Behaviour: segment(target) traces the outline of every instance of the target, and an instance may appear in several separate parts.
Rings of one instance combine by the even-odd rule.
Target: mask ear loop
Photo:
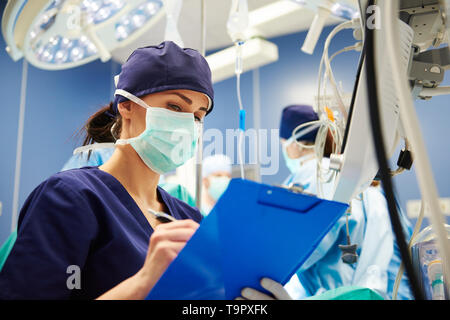
[[[114,130],[117,124],[117,122],[115,122],[112,126],[110,130],[112,136],[114,140],[115,140],[113,144],[114,146],[119,145],[125,145],[130,144],[127,141],[127,139],[118,139],[114,134]]]
[[[110,132],[114,140],[114,142],[117,142],[118,139],[117,138],[114,134],[114,129],[116,128],[117,122],[117,120],[111,127]]]
[[[120,95],[146,109],[150,108],[143,100],[124,90],[120,89],[116,89],[114,95]],[[111,128],[110,130],[113,138],[115,140],[114,145],[124,145],[128,144],[126,140],[121,139],[117,139],[113,132],[117,124],[117,122],[115,122]],[[115,80],[118,79],[116,75]]]
[[[115,91],[115,95],[120,95],[134,102],[144,108],[148,109],[149,107],[143,100],[135,96],[124,90],[120,89],[116,89]]]

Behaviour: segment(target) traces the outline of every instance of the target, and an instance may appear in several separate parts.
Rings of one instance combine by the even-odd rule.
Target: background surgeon
[[[348,228],[351,241],[358,244],[358,261],[353,264],[344,263],[341,258],[343,254],[338,245],[347,244],[346,217],[341,217],[296,274],[286,286],[291,295],[298,299],[319,294],[327,290],[343,286],[358,286],[370,288],[376,291],[386,298],[391,298],[394,281],[401,261],[399,251],[391,227],[386,201],[382,190],[378,183],[374,183],[356,199],[351,202],[351,212],[348,218]],[[305,105],[292,105],[283,109],[280,126],[280,138],[284,159],[291,173],[284,183],[289,186],[295,183],[302,185],[305,191],[317,195],[317,159],[313,148],[304,148],[295,142],[300,141],[307,146],[313,146],[316,139],[317,129],[301,137],[293,137],[296,128],[305,123],[320,120],[311,106]],[[398,299],[411,299],[407,278],[404,276],[399,290]],[[329,198],[332,185],[332,181],[323,185],[324,198]],[[406,234],[411,235],[411,225],[402,213],[403,223],[408,229]],[[329,154],[330,135],[325,146],[325,155]],[[324,163],[329,159],[323,158]]]
[[[210,212],[220,197],[225,191],[231,179],[232,169],[232,164],[231,160],[228,156],[221,154],[216,154],[205,158],[202,163],[203,186],[204,190],[202,193],[202,212],[206,215]]]

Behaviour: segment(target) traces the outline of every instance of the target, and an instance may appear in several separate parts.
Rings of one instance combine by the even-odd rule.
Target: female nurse
[[[194,156],[200,124],[213,107],[213,92],[210,69],[205,59],[195,50],[181,48],[170,41],[135,50],[123,66],[117,82],[114,102],[95,113],[86,123],[85,149],[104,143],[115,143],[115,150],[110,159],[101,166],[68,170],[55,174],[39,185],[29,196],[20,212],[17,240],[0,274],[0,299],[144,299],[172,261],[197,229],[202,216],[198,210],[171,196],[157,185],[161,174],[171,171]],[[174,217],[177,221],[160,225],[147,210],[164,211]]]

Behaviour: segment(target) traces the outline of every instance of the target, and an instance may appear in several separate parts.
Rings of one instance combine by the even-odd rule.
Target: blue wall
[[[99,60],[77,68],[60,71],[45,71],[29,65],[27,87],[25,121],[23,141],[22,167],[20,185],[20,207],[29,194],[38,184],[61,168],[79,142],[74,136],[91,114],[110,100],[112,89],[112,74],[119,69],[117,63],[111,62],[103,63]],[[0,89],[2,100],[0,123],[0,200],[3,204],[2,214],[0,218],[0,243],[2,243],[10,233],[11,223],[18,124],[22,67],[22,60],[14,63],[5,50],[6,44],[1,36],[0,41]],[[3,13],[3,3],[1,7]]]
[[[45,71],[29,66],[22,165],[20,188],[20,206],[37,185],[52,174],[58,171],[70,156],[72,151],[80,143],[73,136],[93,112],[109,101],[113,90],[112,77],[119,70],[119,66],[112,62],[103,63],[97,61],[80,67],[63,71]],[[320,56],[325,38],[332,28],[326,28],[320,39],[314,55],[306,55],[299,50],[307,33],[301,33],[270,39],[279,46],[279,61],[260,68],[261,101],[261,127],[267,129],[278,129],[281,110],[286,105],[310,100],[315,94]],[[4,241],[10,231],[19,109],[22,61],[13,62],[3,49],[0,49],[0,90],[2,98],[2,115],[0,119],[0,147],[2,156],[0,162],[0,200],[3,204],[3,213],[0,217],[0,243]],[[437,97],[429,101],[416,103],[417,110],[433,167],[437,184],[442,197],[450,197],[450,171],[447,165],[450,155],[450,148],[440,142],[450,133],[445,121],[439,119],[449,119],[448,97]],[[234,78],[215,84],[215,111],[208,116],[205,128],[233,129],[238,127],[238,106],[236,94],[236,84]],[[358,53],[352,52],[337,57],[333,64],[336,78],[342,81],[344,90],[351,92],[357,67]],[[404,209],[407,199],[418,199],[420,195],[413,171],[401,175],[395,179],[400,201]],[[247,127],[252,128],[252,75],[250,71],[242,74],[242,83],[241,87],[244,107],[247,111]],[[344,32],[337,36],[329,51],[334,52],[343,47],[353,44],[351,32]],[[275,175],[263,176],[263,182],[276,184],[281,183],[289,173],[281,159],[279,171]],[[5,48],[5,41],[0,38],[0,48]]]

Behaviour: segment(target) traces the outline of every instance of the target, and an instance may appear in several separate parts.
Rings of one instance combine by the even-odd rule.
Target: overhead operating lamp
[[[290,0],[301,5],[302,7],[307,8],[315,12],[315,15],[305,40],[301,49],[304,53],[312,54],[314,50],[327,19],[331,16],[342,18],[348,20],[356,17],[359,13],[357,9],[349,4],[338,2],[335,0]]]
[[[273,21],[281,21],[286,18],[290,18],[293,16],[302,16],[302,12],[309,10],[313,12],[318,12],[319,8],[328,6],[330,14],[322,21],[320,30],[314,27],[307,33],[310,34],[309,39],[314,35],[315,40],[305,40],[304,48],[308,47],[314,49],[322,29],[329,16],[340,19],[352,19],[360,14],[354,5],[355,1],[351,0],[330,1],[316,0],[279,0],[253,10],[248,13],[248,27],[245,31],[246,41],[242,47],[243,72],[263,66],[278,60],[278,49],[275,44],[266,40],[268,29]],[[207,59],[212,71],[213,82],[217,82],[232,77],[235,73],[235,54],[236,48],[233,46],[207,56]]]
[[[23,57],[33,65],[42,69],[55,70],[71,68],[99,59],[104,62],[109,60],[114,49],[125,46],[139,37],[164,16],[163,4],[161,0],[38,0],[9,0],[5,9],[2,19],[2,32],[7,45],[6,49],[12,59],[16,61]]]

